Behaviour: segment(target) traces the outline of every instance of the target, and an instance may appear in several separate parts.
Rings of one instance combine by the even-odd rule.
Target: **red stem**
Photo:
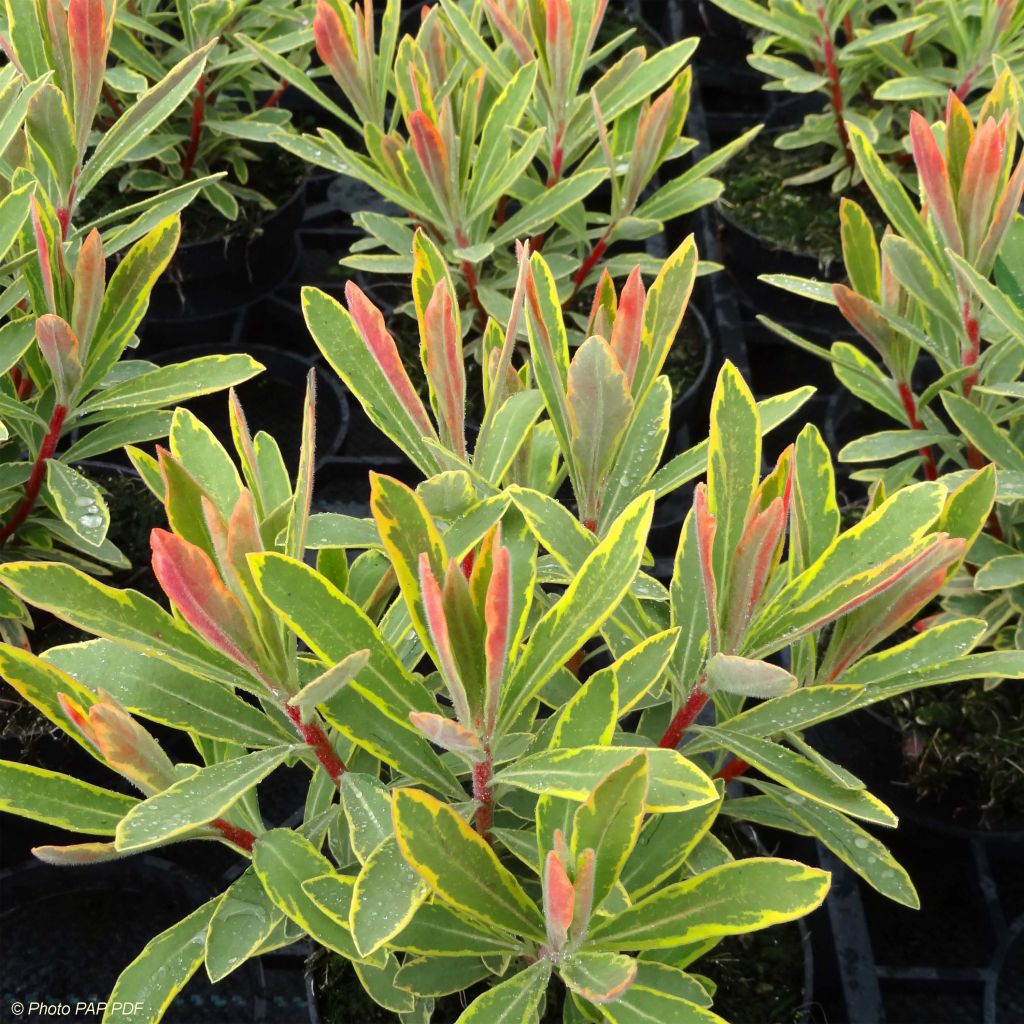
[[[844,118],[844,107],[839,70],[836,60],[835,45],[829,30],[825,8],[823,6],[818,8],[818,17],[824,31],[820,41],[824,51],[825,61],[825,70],[829,83],[829,90],[839,138],[847,165],[852,171],[855,163]]]
[[[267,109],[276,107],[288,87],[288,83],[285,79],[281,79],[279,88],[267,98],[263,105],[263,109]]]
[[[560,126],[556,132],[551,155],[551,171],[546,184],[549,189],[559,182],[563,171],[564,153],[562,146],[562,140],[563,128]]]
[[[909,386],[906,382],[899,382],[899,391],[902,403],[912,429],[921,430],[925,428],[918,415],[916,399]],[[930,445],[918,449],[924,460],[924,470],[926,478],[932,482],[938,478],[937,465]]]
[[[473,768],[473,795],[478,804],[475,816],[475,826],[479,835],[490,843],[489,832],[493,823],[493,794],[489,785],[493,769],[493,758],[488,750],[484,761],[476,763]]]
[[[191,173],[199,148],[205,114],[206,77],[202,76],[197,83],[196,95],[193,101],[191,125],[189,142],[182,163],[182,174],[183,180],[188,178]]]
[[[978,379],[976,367],[980,354],[980,326],[978,321],[971,312],[969,301],[965,301],[962,308],[962,317],[968,343],[967,347],[964,351],[962,362],[963,366],[976,368],[964,380],[963,389],[964,397],[970,397],[970,394]]]
[[[573,279],[574,289],[564,305],[568,305],[575,297],[588,275],[604,254],[608,245],[608,239],[615,224],[611,224],[588,255]]]
[[[675,715],[665,732],[659,744],[660,748],[673,749],[677,747],[685,732],[697,717],[709,699],[707,694],[702,689],[703,678],[695,688],[683,706]]]
[[[65,406],[58,404],[53,409],[47,431],[32,468],[23,499],[16,508],[10,520],[0,531],[0,546],[4,545],[29,516],[38,498],[46,470],[46,463],[53,455],[60,437],[67,411]]]
[[[116,96],[108,84],[105,81],[102,85],[102,94],[110,107],[115,117],[119,117],[123,112],[123,108]]]
[[[963,102],[969,94],[974,81],[979,72],[980,68],[976,67],[968,72],[960,86],[957,89],[955,95]]]
[[[467,285],[470,301],[475,310],[480,322],[478,326],[482,329],[486,325],[488,317],[478,293],[478,281],[474,265],[468,259],[461,262],[461,269]],[[468,247],[469,239],[461,229],[456,231],[456,242],[461,247]]]
[[[732,757],[724,766],[720,771],[715,774],[714,778],[718,778],[728,782],[744,774],[751,767],[748,763],[738,757]]]
[[[347,770],[345,764],[335,751],[328,737],[320,725],[314,722],[303,723],[300,710],[285,702],[284,708],[300,736],[311,748],[333,783],[337,786],[340,776]]]
[[[255,835],[247,830],[230,824],[223,819],[216,819],[210,824],[220,832],[223,838],[250,853],[251,853],[256,839]]]

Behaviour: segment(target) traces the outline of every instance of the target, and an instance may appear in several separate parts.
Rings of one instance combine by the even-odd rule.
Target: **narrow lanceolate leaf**
[[[635,375],[632,380],[632,389],[635,400],[640,401],[647,392],[662,369],[665,360],[675,340],[689,301],[698,268],[698,255],[694,236],[690,234],[665,261],[647,295],[643,316],[642,343]]]
[[[99,0],[70,0],[68,7],[68,36],[73,84],[78,153],[83,154],[93,122],[105,71],[108,44],[108,23],[105,4]]]
[[[830,875],[826,872],[791,861],[772,858],[751,858],[726,864],[664,888],[614,917],[600,921],[591,928],[589,943],[598,948],[614,950],[625,948],[641,950],[667,948],[716,937],[749,932],[802,917],[820,905],[828,891]]]
[[[864,790],[851,790],[841,785],[814,763],[789,749],[765,739],[741,735],[722,729],[702,727],[700,731],[718,742],[733,754],[743,759],[771,778],[793,790],[795,795],[816,801],[855,817],[877,824],[894,827],[899,821],[887,806]]]
[[[709,442],[707,491],[709,511],[716,521],[713,564],[715,578],[721,587],[728,578],[728,570],[745,528],[748,512],[758,482],[761,452],[761,426],[756,404],[745,382],[732,364],[726,363],[720,374],[713,401]]]
[[[309,719],[317,705],[330,700],[342,688],[355,678],[367,665],[371,653],[367,648],[353,653],[329,668],[314,680],[306,685],[288,701],[289,705],[299,708],[305,721]]]
[[[439,897],[459,910],[486,924],[543,942],[546,935],[541,915],[514,877],[498,860],[490,846],[451,808],[425,793],[413,790],[398,790],[394,796],[394,822],[399,844],[406,859]]]
[[[201,548],[168,531],[156,529],[151,534],[154,573],[162,588],[186,621],[210,644],[254,674],[259,675],[258,657],[243,607],[237,598],[224,584],[213,561]]]
[[[49,649],[45,653],[46,662],[67,673],[95,692],[104,690],[129,712],[176,729],[191,731],[206,737],[251,747],[274,746],[292,737],[263,712],[224,686],[216,685],[165,660],[156,658],[113,641],[99,639]]]
[[[203,961],[206,936],[213,915],[220,901],[219,897],[207,903],[150,941],[138,956],[120,975],[107,1002],[102,1024],[157,1024],[175,997],[187,983]]]
[[[579,689],[557,714],[549,745],[551,749],[576,747],[586,745],[606,745],[611,743],[619,714],[619,707],[616,678],[612,673],[594,675]]]
[[[374,777],[350,771],[344,774],[340,781],[341,804],[349,826],[349,842],[360,863],[364,863],[385,838],[393,834],[393,827],[390,795],[382,783]]]
[[[307,287],[302,292],[303,311],[309,329],[324,355],[352,392],[358,397],[371,420],[397,443],[425,473],[434,473],[437,468],[436,458],[423,442],[424,437],[437,441],[436,432],[404,369],[394,341],[384,326],[380,313],[351,282],[346,290],[351,312],[325,293]]]
[[[82,380],[83,392],[97,386],[120,357],[147,310],[151,291],[157,279],[166,268],[177,247],[180,236],[180,218],[173,216],[163,220],[129,250],[112,275],[106,290],[89,351],[89,363]],[[111,131],[103,135],[103,142],[110,138]],[[93,154],[99,153],[102,141]]]
[[[166,842],[222,816],[237,800],[295,752],[295,746],[284,745],[252,753],[200,769],[163,791],[136,806],[117,828],[116,839],[118,850],[140,850]]]
[[[909,875],[880,841],[868,832],[839,812],[810,801],[792,803],[785,789],[753,779],[752,784],[766,794],[786,816],[791,816],[808,830],[879,892],[901,904],[918,910],[920,901]]]
[[[593,337],[586,340],[577,351],[569,367],[567,385],[567,400],[570,430],[570,451],[583,491],[578,497],[581,504],[580,516],[589,528],[596,529],[600,495],[617,454],[633,409],[627,376],[617,361],[610,347],[603,339]]]
[[[538,623],[502,696],[501,722],[507,723],[513,720],[559,666],[565,663],[616,609],[635,577],[644,548],[653,510],[653,494],[647,493],[634,500],[611,526],[606,536],[590,554],[564,594]]]
[[[599,907],[610,893],[637,841],[643,821],[648,782],[647,759],[640,754],[608,775],[576,810],[572,838],[572,852],[578,856],[587,848],[595,850],[595,867],[593,889],[593,905]]]
[[[509,785],[539,794],[543,793],[575,800],[586,800],[597,785],[612,772],[641,753],[647,758],[649,782],[645,808],[652,813],[679,812],[716,801],[718,797],[715,787],[707,774],[674,750],[652,748],[588,746],[574,749],[545,751],[522,758],[496,774],[494,783]]]
[[[356,948],[365,956],[372,954],[407,925],[428,894],[428,887],[404,859],[396,838],[394,834],[384,839],[365,861],[354,885],[349,922]]]
[[[142,138],[147,136],[173,112],[190,92],[201,74],[206,61],[217,40],[212,40],[205,45],[186,56],[159,82],[146,91],[118,119],[113,126],[105,131],[82,171],[79,183],[79,196],[84,197],[123,156]]]
[[[458,957],[502,956],[522,949],[521,943],[511,936],[494,931],[455,911],[442,902],[423,904],[417,911],[409,925],[389,942],[392,948],[423,956]]]
[[[57,826],[72,831],[103,835],[113,835],[121,819],[138,803],[137,799],[83,782],[74,778],[30,765],[0,760],[0,810]]]
[[[537,1018],[537,1012],[545,996],[551,969],[551,961],[544,957],[520,973],[489,990],[475,1000],[459,1017],[455,1024],[532,1024]]]

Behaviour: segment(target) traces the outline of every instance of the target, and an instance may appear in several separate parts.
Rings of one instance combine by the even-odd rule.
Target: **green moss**
[[[921,799],[951,806],[955,821],[968,825],[996,827],[1024,822],[1024,687],[1012,680],[986,692],[981,681],[956,686],[928,688],[911,692],[890,702],[888,707],[903,735],[904,780]]]
[[[742,227],[758,236],[768,247],[818,258],[824,263],[841,258],[839,215],[840,197],[832,193],[828,181],[804,186],[787,186],[783,182],[821,165],[827,158],[826,149],[819,147],[790,151],[774,148],[773,136],[762,134],[731,160],[722,204],[729,217]],[[874,208],[870,197],[860,189],[855,197],[879,223],[882,217]]]

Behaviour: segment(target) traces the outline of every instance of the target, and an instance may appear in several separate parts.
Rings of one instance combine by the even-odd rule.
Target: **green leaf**
[[[640,961],[636,980],[617,1001],[599,1006],[604,1019],[612,1024],[649,1024],[653,1022],[671,1021],[675,1024],[725,1024],[724,1019],[707,1008],[710,998],[704,988],[696,979],[670,966],[652,962]],[[687,980],[680,985],[679,978]]]
[[[144,139],[170,115],[189,94],[196,83],[216,42],[212,40],[204,46],[190,53],[171,69],[164,78],[144,93],[105,131],[82,170],[78,184],[78,199],[83,199],[108,172],[135,146]]]
[[[894,458],[930,445],[951,440],[950,435],[944,432],[920,430],[891,430],[865,435],[847,444],[839,453],[840,460],[847,462],[874,462]]]
[[[122,641],[142,651],[158,653],[183,667],[234,686],[246,683],[237,665],[203,643],[188,628],[150,599],[135,591],[109,588],[71,566],[52,563],[15,562],[0,566],[0,579],[26,602],[51,612],[81,629],[103,637]]]
[[[405,788],[394,794],[394,821],[399,844],[405,857],[435,893],[446,902],[485,924],[542,942],[545,936],[541,914],[514,877],[498,860],[490,846],[451,808],[425,793]]]
[[[632,985],[637,973],[637,962],[631,957],[617,953],[606,953],[582,951],[562,961],[559,967],[559,974],[570,990],[589,1002],[601,1004],[617,1000]]]
[[[607,535],[590,554],[566,591],[537,624],[502,695],[502,705],[499,720],[501,727],[508,727],[559,666],[565,663],[616,609],[635,577],[645,545],[653,511],[653,495],[647,493],[633,501],[609,529]]]
[[[549,748],[566,748],[591,744],[603,745],[610,744],[619,715],[617,684],[614,674],[606,673],[602,675],[596,675],[586,682],[558,712],[552,733]]]
[[[214,684],[168,662],[108,640],[95,640],[48,649],[45,653],[45,660],[77,679],[95,693],[102,689],[116,699],[127,711],[171,727],[193,732],[209,738],[246,746],[273,746],[291,738],[265,714],[227,688]]]
[[[354,885],[349,922],[357,949],[365,956],[373,953],[406,926],[428,894],[428,887],[404,859],[395,836],[391,835],[384,839],[365,861]]]
[[[588,746],[579,748],[543,751],[520,759],[497,773],[493,782],[537,793],[585,801],[601,780],[641,753],[646,754],[649,776],[646,809],[652,813],[670,813],[688,810],[717,800],[718,796],[713,783],[706,774],[676,751],[656,748]]]
[[[600,907],[611,891],[636,844],[643,821],[648,782],[646,757],[638,755],[608,775],[575,811],[572,835],[572,853],[578,857],[585,849],[593,849],[595,854],[593,907]]]
[[[727,361],[720,373],[713,398],[708,460],[708,496],[709,510],[716,519],[714,546],[715,577],[723,589],[728,576],[728,569],[745,527],[748,511],[758,482],[760,470],[761,430],[757,408],[749,389],[734,366]]]
[[[951,392],[944,392],[941,397],[947,412],[963,433],[967,441],[1000,469],[1007,469],[1019,472],[1024,471],[1024,454],[1007,432],[998,427],[986,413],[971,401]]]
[[[337,875],[329,861],[303,836],[288,829],[276,828],[258,837],[253,849],[253,865],[260,880],[274,904],[318,943],[351,960],[363,959],[357,951],[347,926],[353,879]],[[331,899],[326,903],[307,892],[306,885],[325,877],[330,878]],[[376,963],[384,964],[384,956],[376,955]]]
[[[139,801],[135,798],[98,787],[65,775],[26,764],[0,760],[0,810],[57,826],[71,831],[113,836],[119,822]]]
[[[211,981],[219,982],[256,953],[284,920],[284,915],[272,902],[251,865],[224,893],[211,920],[206,938],[205,953],[206,970]]]
[[[101,390],[80,407],[79,414],[84,416],[102,410],[127,409],[138,410],[147,407],[165,408],[194,397],[222,390],[243,383],[265,369],[262,364],[244,354],[206,356],[154,369]]]
[[[507,934],[498,933],[479,924],[442,903],[426,903],[421,906],[408,926],[390,942],[391,947],[421,955],[445,957],[486,956],[502,956],[522,950],[521,943]]]
[[[339,786],[342,806],[349,826],[349,842],[360,863],[365,863],[373,851],[386,839],[394,834],[390,793],[376,777],[347,771],[341,778]]]
[[[542,192],[538,197],[526,203],[487,239],[496,248],[507,244],[518,238],[526,237],[544,228],[571,206],[587,197],[607,176],[607,168],[578,171]]]
[[[598,921],[591,929],[589,941],[594,947],[615,950],[626,948],[638,950],[668,948],[709,938],[746,933],[802,917],[821,904],[829,887],[829,873],[786,860],[771,858],[751,858],[726,864],[664,888],[614,917]]]
[[[151,940],[137,957],[120,975],[107,1001],[102,1024],[157,1024],[175,997],[187,983],[203,961],[206,936],[213,915],[219,903],[219,897],[207,903]]]
[[[134,245],[121,261],[109,280],[95,328],[81,387],[82,394],[98,385],[120,357],[147,310],[151,290],[176,250],[180,236],[180,219],[175,215],[162,221]]]
[[[547,958],[543,958],[513,977],[497,985],[480,996],[459,1016],[455,1024],[534,1024],[540,1006],[545,997],[552,964]]]
[[[633,403],[626,374],[618,363],[609,344],[602,338],[590,337],[579,347],[569,367],[567,382],[567,401],[570,430],[570,452],[583,491],[579,496],[581,518],[596,523],[601,494],[633,411]]]
[[[165,843],[222,816],[248,791],[296,751],[294,745],[284,745],[244,755],[199,769],[167,789],[138,804],[117,827],[116,847],[123,851],[136,851]]]
[[[105,540],[109,524],[109,511],[98,488],[84,475],[55,459],[49,459],[46,464],[47,471],[46,484],[60,517],[88,546],[99,546]]]
[[[700,727],[701,732],[718,741],[723,747],[791,790],[795,806],[807,798],[872,823],[893,827],[897,825],[897,818],[883,803],[864,790],[851,790],[841,785],[813,762],[776,743],[763,739],[709,727]]]
[[[902,905],[915,909],[920,908],[920,901],[908,874],[879,840],[841,813],[816,803],[805,801],[794,803],[783,788],[751,779],[751,784],[766,794],[784,814],[795,819],[879,892]]]
[[[979,569],[974,580],[974,588],[979,591],[1004,590],[1017,586],[1024,583],[1024,555],[1009,555],[996,558],[988,562]]]

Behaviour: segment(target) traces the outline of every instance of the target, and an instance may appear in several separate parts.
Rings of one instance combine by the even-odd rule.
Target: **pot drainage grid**
[[[929,834],[912,829],[909,835],[891,844],[895,847],[913,845],[919,857],[931,857],[933,870],[922,877],[910,862],[906,866],[918,884],[923,909],[915,912],[899,908],[868,890],[844,864],[819,845],[820,863],[834,874],[826,909],[834,944],[846,1024],[1020,1024],[1024,1019],[1024,885],[1020,845],[987,841],[982,835],[959,840],[937,832]]]

